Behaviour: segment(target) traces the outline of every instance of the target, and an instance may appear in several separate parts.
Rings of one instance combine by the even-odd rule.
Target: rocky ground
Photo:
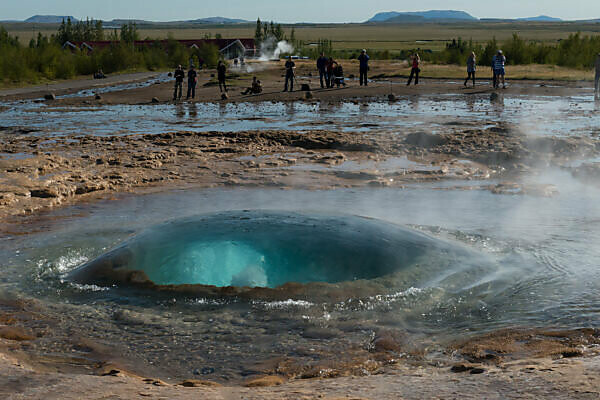
[[[34,216],[47,209],[108,196],[120,192],[142,192],[177,187],[253,186],[312,189],[372,186],[404,186],[412,183],[447,180],[475,181],[474,186],[462,185],[463,189],[489,190],[495,193],[552,196],[556,189],[551,185],[524,184],[520,178],[550,166],[568,169],[575,177],[597,182],[598,164],[588,163],[573,168],[570,160],[598,158],[600,143],[593,137],[546,138],[525,136],[515,127],[500,122],[490,126],[468,125],[448,126],[444,134],[413,131],[395,135],[374,130],[363,133],[320,130],[307,133],[276,130],[196,133],[177,129],[157,135],[133,135],[103,137],[81,134],[50,139],[19,130],[3,133],[0,148],[0,219],[6,231],[13,231],[26,216]],[[600,398],[599,332],[594,329],[556,332],[521,330],[503,331],[449,344],[450,361],[421,356],[416,363],[397,362],[398,355],[409,351],[399,339],[382,333],[373,339],[373,345],[352,362],[304,367],[283,362],[269,364],[241,385],[222,386],[214,382],[160,380],[152,370],[139,368],[85,337],[72,337],[60,328],[60,321],[49,321],[41,304],[3,300],[0,305],[0,396],[13,399],[140,398],[274,399],[523,398]],[[92,102],[129,103],[170,102],[170,82],[145,88],[104,94],[98,99],[89,97],[54,100],[57,104],[78,106]],[[250,77],[236,76],[227,101],[274,101],[302,99],[305,93],[280,94],[281,77],[277,69],[259,72],[266,83],[264,95],[244,97],[238,93]],[[390,83],[375,83],[368,89],[358,88],[355,82],[347,89],[315,90],[311,101],[387,97]],[[474,93],[490,89],[462,89],[460,83],[430,81],[423,87],[394,86],[395,93],[410,94],[455,91]],[[514,84],[506,92],[559,95],[578,93],[581,88],[573,82],[554,89],[542,83]],[[218,94],[209,72],[202,75],[198,101],[213,101]],[[4,93],[6,99],[18,100],[42,95],[46,90]],[[316,84],[309,65],[300,65],[301,83]],[[30,350],[42,346],[49,346],[45,358]],[[65,94],[86,86],[55,88]]]
[[[377,132],[364,134],[318,131],[307,133],[283,131],[247,131],[231,133],[199,133],[179,131],[157,135],[140,135],[105,137],[79,135],[60,137],[52,140],[28,135],[9,135],[0,144],[0,152],[7,156],[0,160],[0,217],[30,214],[38,210],[88,198],[93,195],[169,186],[262,186],[317,189],[363,186],[400,186],[410,183],[448,179],[485,180],[492,178],[506,180],[506,184],[486,187],[501,192],[505,187],[515,191],[515,178],[536,168],[560,164],[565,160],[581,157],[593,157],[600,149],[600,142],[582,137],[562,138],[529,138],[508,126],[498,124],[484,129],[473,127],[439,135],[417,132],[404,135],[392,135]],[[377,167],[386,160],[399,160],[399,167]],[[589,165],[575,169],[577,175],[590,176]],[[359,166],[347,170],[342,166],[350,160]],[[528,187],[522,190],[532,192],[541,188]]]
[[[458,364],[449,369],[427,365],[416,366],[404,365],[391,366],[375,375],[341,377],[334,379],[313,378],[289,380],[277,374],[251,379],[241,386],[222,386],[214,382],[199,380],[190,380],[173,383],[167,383],[159,379],[145,378],[113,368],[96,375],[72,372],[64,373],[35,367],[5,351],[0,357],[0,395],[8,399],[128,399],[132,398],[187,399],[287,399],[439,399],[526,399],[597,399],[600,395],[600,357],[556,358],[524,358],[499,365]]]

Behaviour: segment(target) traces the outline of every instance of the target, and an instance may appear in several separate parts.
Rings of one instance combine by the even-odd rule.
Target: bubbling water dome
[[[431,259],[432,252],[439,264],[457,257],[468,258],[472,255],[465,249],[397,225],[363,217],[312,215],[288,212],[234,211],[199,216],[173,221],[151,228],[104,255],[70,273],[69,279],[78,283],[110,285],[129,284],[149,284],[158,286],[197,285],[220,287],[247,287],[276,288],[288,283],[307,284],[313,282],[334,283],[374,279],[391,275]]]

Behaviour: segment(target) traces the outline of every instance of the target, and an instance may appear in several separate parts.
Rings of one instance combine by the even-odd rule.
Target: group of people
[[[498,50],[496,54],[492,57],[491,67],[493,75],[493,85],[494,89],[498,89],[501,82],[503,88],[506,89],[505,73],[505,65],[507,60],[502,50]],[[472,80],[473,88],[476,84],[476,70],[477,66],[476,55],[473,51],[467,59],[467,77],[463,83],[466,88],[468,80]]]
[[[186,74],[182,66],[180,64],[174,71],[175,85],[173,97],[173,101],[181,100],[183,92],[183,84]],[[186,100],[194,99],[198,78],[198,74],[194,65],[190,63],[189,69],[187,73],[187,93]],[[217,78],[220,92],[225,95],[228,91],[226,80],[227,66],[223,60],[218,62],[217,69]],[[244,95],[251,94],[258,94],[262,92],[262,83],[254,76],[251,86],[241,93]]]
[[[175,83],[173,98],[174,101],[181,100],[183,91],[183,83],[186,76],[185,72],[182,66],[180,64],[176,69],[174,73]],[[190,65],[189,69],[187,73],[188,82],[187,89],[187,94],[186,99],[195,98],[195,92],[197,81],[197,72],[194,65]]]
[[[319,73],[320,83],[321,88],[331,88],[335,87],[346,86],[343,66],[339,63],[335,61],[332,57],[327,58],[323,52],[317,60],[317,69]]]
[[[345,86],[344,70],[341,64],[337,62],[331,57],[327,57],[322,52],[316,63],[319,74],[321,89]],[[507,59],[502,50],[498,50],[491,60],[491,67],[493,74],[493,85],[494,89],[506,88],[505,74],[506,75],[505,67]],[[284,92],[293,91],[296,78],[296,65],[291,56],[285,62],[285,81]],[[366,50],[362,50],[358,58],[359,64],[359,77],[360,85],[368,86],[369,58]],[[421,60],[418,52],[410,56],[411,70],[407,85],[408,87],[413,81],[416,86],[419,82]],[[464,87],[471,80],[474,88],[476,84],[477,58],[473,51],[467,59],[467,77],[464,82]],[[180,64],[175,71],[175,87],[173,100],[177,100],[182,98],[184,80],[186,75]],[[188,82],[186,99],[194,99],[198,75],[193,65],[190,65],[187,75]],[[217,68],[217,77],[221,93],[227,93],[226,76],[227,67],[224,61],[219,61]],[[262,83],[254,76],[251,86],[241,93],[244,95],[259,94],[263,91]],[[596,69],[595,88],[596,98],[600,100],[600,53],[596,62]],[[100,69],[94,77],[98,79],[105,76]]]
[[[343,66],[331,57],[327,58],[323,52],[317,60],[316,66],[319,73],[320,85],[322,89],[327,88],[346,86]],[[363,50],[358,58],[360,63],[360,85],[367,85],[367,80],[369,56],[366,54],[366,50]]]
[[[317,68],[319,72],[320,82],[321,88],[333,88],[335,84],[339,88],[341,84],[345,86],[344,74],[342,66],[331,58],[327,58],[322,52],[321,55],[317,60]],[[368,86],[368,74],[370,69],[369,64],[370,58],[365,48],[363,49],[358,57],[359,65],[359,78],[360,86]],[[418,84],[419,80],[420,66],[420,56],[416,53],[411,56],[412,69],[407,86],[410,85],[414,78],[415,84]]]

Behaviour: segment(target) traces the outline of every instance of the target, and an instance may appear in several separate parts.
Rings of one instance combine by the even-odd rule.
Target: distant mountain
[[[520,18],[515,19],[518,21],[530,21],[549,22],[559,22],[563,19],[551,17],[543,15],[541,15],[536,17]]]
[[[77,22],[78,20],[72,16],[64,16],[44,15],[36,15],[29,18],[24,21],[26,23],[47,23],[51,24],[60,23],[64,20],[66,21],[69,17],[70,18],[72,22]]]
[[[449,20],[454,21],[476,21],[478,19],[463,11],[449,10],[429,10],[431,11],[413,12],[382,12],[377,14],[366,22],[395,22],[408,21],[412,19],[416,21],[438,21],[442,20],[447,21]]]
[[[152,24],[153,22],[143,20],[129,19],[114,19],[110,21],[103,21],[104,24],[107,24],[116,26],[120,26],[125,25],[130,23],[134,23],[138,25],[148,24]]]
[[[206,18],[203,18],[194,20],[186,21],[189,22],[201,24],[229,24],[248,23],[249,21],[241,19],[234,19],[223,17],[210,17]]]

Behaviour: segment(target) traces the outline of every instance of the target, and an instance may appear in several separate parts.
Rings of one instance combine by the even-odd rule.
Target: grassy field
[[[580,32],[584,35],[600,35],[600,23],[574,23],[570,22],[552,23],[520,22],[479,22],[477,23],[411,24],[353,24],[285,25],[284,30],[289,34],[294,27],[298,39],[308,42],[314,42],[321,38],[333,40],[334,50],[367,48],[371,50],[398,50],[418,48],[422,49],[439,50],[454,38],[471,39],[475,42],[483,43],[495,37],[499,42],[508,39],[515,33],[527,40],[548,43],[555,43],[573,33]],[[140,34],[142,38],[152,38],[161,39],[171,35],[178,39],[202,38],[207,34],[220,34],[225,38],[254,37],[255,24],[249,24],[228,26],[218,25],[213,26],[207,25],[181,25],[170,24],[166,25],[140,25]],[[39,32],[50,34],[56,32],[58,25],[32,24],[4,24],[11,34],[19,36],[22,42],[26,43]]]

